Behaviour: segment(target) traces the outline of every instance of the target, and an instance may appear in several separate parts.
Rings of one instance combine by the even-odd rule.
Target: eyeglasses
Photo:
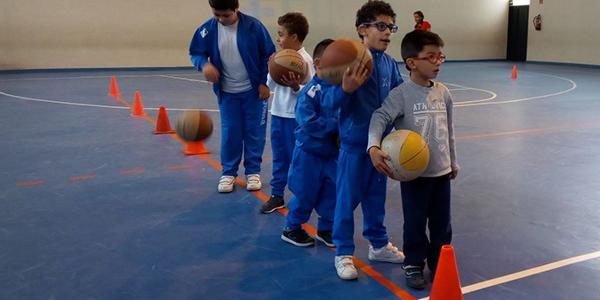
[[[412,59],[419,60],[427,60],[432,64],[440,63],[444,63],[446,61],[446,57],[443,53],[435,54],[432,53],[427,56],[423,57],[411,57]]]
[[[398,29],[398,26],[394,24],[387,24],[384,22],[380,22],[363,23],[362,25],[369,26],[374,26],[376,27],[378,31],[383,32],[387,29],[389,29],[391,33],[396,33]]]

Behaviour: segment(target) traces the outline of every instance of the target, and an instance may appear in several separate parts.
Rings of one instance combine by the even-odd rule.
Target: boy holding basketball
[[[309,67],[305,78],[301,78],[290,71],[289,76],[283,76],[282,80],[285,85],[277,84],[269,74],[266,85],[274,92],[271,108],[271,129],[270,133],[273,163],[272,179],[270,183],[272,190],[270,199],[260,208],[260,212],[267,214],[284,207],[284,192],[287,182],[289,169],[295,144],[294,131],[298,125],[295,119],[294,111],[296,104],[296,98],[301,87],[300,83],[306,78],[312,78],[314,74],[313,60],[303,46],[303,42],[309,31],[309,23],[302,13],[292,12],[278,18],[277,43],[281,49],[291,49],[297,51]]]
[[[348,280],[357,279],[358,273],[352,259],[355,247],[353,238],[354,232],[354,209],[361,203],[364,221],[363,236],[370,241],[368,256],[370,260],[397,263],[402,263],[404,257],[400,251],[390,243],[384,226],[386,183],[386,177],[375,170],[366,152],[369,122],[372,112],[379,108],[391,89],[401,84],[402,80],[395,60],[385,52],[390,42],[391,35],[399,29],[395,24],[395,13],[388,3],[381,1],[368,1],[357,12],[355,24],[359,36],[373,56],[373,72],[363,85],[355,91],[347,90],[342,83],[344,94],[330,99],[327,105],[339,110],[340,136],[341,146],[338,161],[336,184],[336,204],[333,231],[333,239],[337,248],[334,262],[337,274],[341,279]],[[354,70],[350,70],[343,76],[347,77]],[[354,69],[365,69],[362,64]]]
[[[247,190],[259,190],[262,186],[259,176],[266,136],[267,108],[270,91],[266,84],[268,69],[268,60],[271,54],[275,52],[275,47],[266,28],[259,20],[240,12],[238,0],[209,0],[214,17],[208,20],[197,29],[191,41],[189,51],[192,63],[198,71],[202,71],[207,80],[213,83],[213,89],[218,99],[221,121],[221,156],[222,174],[218,186],[218,192],[225,193],[233,191],[235,178],[243,155],[247,186]]]
[[[402,57],[410,74],[410,81],[392,90],[382,106],[373,113],[370,123],[368,151],[374,167],[381,173],[391,177],[392,171],[385,161],[392,159],[380,149],[380,143],[386,129],[393,124],[398,129],[408,129],[420,134],[428,144],[430,155],[428,167],[419,178],[406,182],[401,182],[401,191],[404,222],[403,250],[405,255],[404,266],[407,285],[418,290],[427,286],[423,273],[426,259],[430,271],[434,274],[442,245],[450,244],[452,235],[450,220],[450,199],[451,195],[450,180],[456,178],[459,168],[456,158],[453,124],[453,105],[452,98],[446,86],[441,83],[431,81],[436,78],[445,57],[441,50],[444,44],[438,35],[429,31],[414,30],[404,37],[401,44]],[[429,238],[426,233],[428,226]]]

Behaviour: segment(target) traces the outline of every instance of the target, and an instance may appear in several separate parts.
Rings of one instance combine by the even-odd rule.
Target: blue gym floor
[[[338,279],[333,266],[334,252],[320,243],[311,248],[297,248],[279,239],[285,218],[282,214],[260,215],[257,210],[270,193],[271,151],[268,141],[264,152],[262,192],[249,193],[238,183],[233,194],[218,194],[216,188],[219,175],[219,115],[214,94],[200,74],[188,69],[147,70],[0,72],[1,163],[0,224],[0,299],[420,299],[429,296],[430,288],[417,292],[406,287],[401,266],[367,261],[367,243],[360,235],[362,228],[360,209],[356,209],[356,260],[362,267],[358,281],[348,282]],[[454,97],[458,159],[462,169],[453,185],[453,243],[465,299],[599,299],[600,283],[600,68],[543,64],[518,64],[518,80],[511,80],[511,62],[452,62],[444,64],[439,80],[447,84]],[[165,105],[172,125],[182,109],[197,108],[208,110],[215,124],[215,133],[205,144],[211,151],[210,155],[186,156],[180,153],[184,146],[172,135],[152,135],[158,105]],[[386,225],[392,242],[402,247],[402,220],[399,183],[389,180]],[[140,90],[148,118],[130,116],[134,91]],[[117,75],[122,101],[107,96],[111,74]]]

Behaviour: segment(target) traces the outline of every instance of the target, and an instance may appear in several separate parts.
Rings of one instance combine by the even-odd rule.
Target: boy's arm
[[[383,134],[390,124],[399,116],[403,115],[403,110],[404,100],[401,92],[397,88],[392,90],[388,96],[384,101],[381,107],[374,111],[371,117],[369,126],[368,137],[368,142],[366,151],[369,152],[370,147],[380,147]]]
[[[260,65],[261,83],[266,85],[268,70],[268,64],[270,56],[276,51],[275,46],[273,43],[268,31],[262,23],[259,23],[260,30],[259,37],[262,39],[259,43],[261,57],[260,58],[261,62]]]
[[[210,43],[204,39],[208,33],[206,28],[209,27],[205,24],[197,29],[190,43],[189,52],[190,58],[192,63],[198,71],[202,71],[204,66],[208,61],[209,57],[209,53],[208,48]]]
[[[334,116],[329,117],[322,115],[322,110],[327,108],[320,107],[319,96],[312,97],[308,95],[315,86],[311,86],[311,87],[303,89],[301,93],[298,95],[296,107],[296,117],[298,124],[305,133],[313,137],[322,139],[326,138],[337,131],[338,121]],[[322,95],[327,93],[319,93]]]
[[[458,171],[460,168],[457,162],[456,156],[455,143],[455,139],[453,121],[453,102],[452,97],[450,93],[446,87],[445,92],[446,96],[445,98],[447,114],[449,146],[450,151],[451,167],[452,171]]]

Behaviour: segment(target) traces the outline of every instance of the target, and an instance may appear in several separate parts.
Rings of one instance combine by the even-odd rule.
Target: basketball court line
[[[567,266],[586,261],[600,258],[600,251],[597,251],[589,253],[569,258],[546,264],[536,267],[513,273],[477,283],[462,287],[461,290],[463,294],[471,293],[476,291],[495,286],[532,276],[557,269]],[[421,300],[427,300],[430,298],[428,297],[418,299]]]

